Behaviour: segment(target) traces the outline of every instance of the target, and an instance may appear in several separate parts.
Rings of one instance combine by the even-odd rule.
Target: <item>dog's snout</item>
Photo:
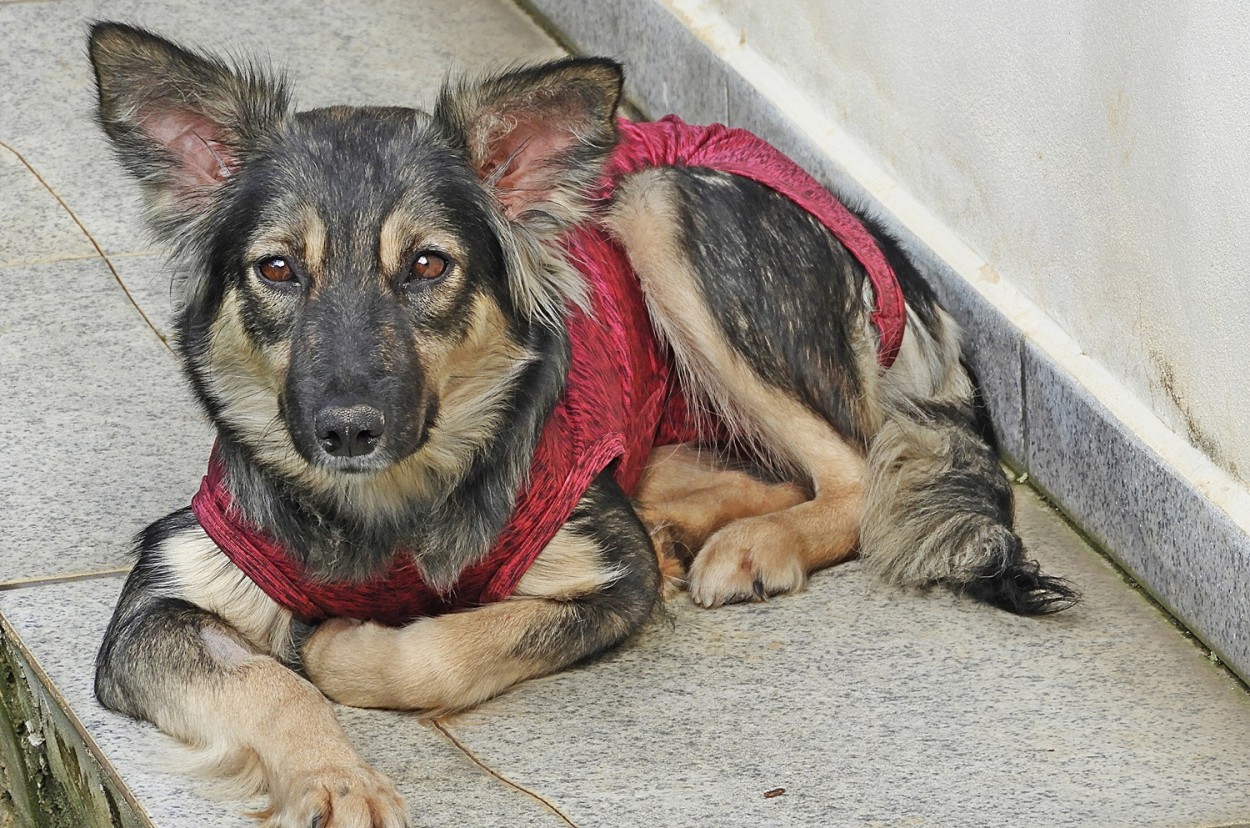
[[[360,457],[370,454],[381,440],[384,430],[384,418],[380,411],[368,405],[355,405],[350,407],[332,406],[322,409],[315,418],[315,429],[318,442],[327,455],[335,457]]]

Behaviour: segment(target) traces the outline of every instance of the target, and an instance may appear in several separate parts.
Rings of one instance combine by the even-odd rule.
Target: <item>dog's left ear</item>
[[[603,58],[572,58],[500,74],[477,84],[445,89],[436,108],[436,119],[465,147],[474,170],[492,188],[509,219],[541,229],[563,230],[581,220],[584,200],[598,181],[603,164],[616,142],[615,114],[621,98],[623,75],[619,63]]]

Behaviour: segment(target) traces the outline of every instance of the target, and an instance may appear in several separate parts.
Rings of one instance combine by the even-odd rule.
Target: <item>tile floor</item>
[[[411,715],[341,710],[349,731],[368,758],[399,781],[419,825],[736,826],[1227,826],[1250,822],[1250,701],[1244,691],[1029,492],[1021,487],[1021,530],[1045,565],[1081,584],[1086,603],[1059,618],[1028,622],[940,594],[918,595],[878,587],[854,563],[820,575],[805,594],[763,604],[702,612],[683,600],[637,639],[598,662],[525,686],[462,716],[428,722]],[[87,21],[104,17],[138,22],[192,43],[265,54],[295,77],[301,103],[428,101],[445,73],[558,54],[557,46],[514,7],[498,0],[177,4],[135,0],[0,0],[0,282],[7,294],[0,316],[0,614],[154,827],[248,825],[237,803],[214,801],[169,768],[168,744],[151,729],[102,710],[90,696],[92,658],[123,577],[128,539],[149,520],[186,502],[201,474],[209,440],[162,339],[169,317],[168,266],[148,245],[139,224],[135,188],[122,177],[90,119],[91,85],[83,41]]]

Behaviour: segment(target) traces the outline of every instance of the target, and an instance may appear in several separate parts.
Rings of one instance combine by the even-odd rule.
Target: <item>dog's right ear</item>
[[[125,167],[144,185],[158,230],[169,230],[202,211],[244,161],[249,148],[266,133],[280,125],[289,110],[289,99],[283,83],[253,69],[234,71],[216,59],[195,54],[142,29],[108,22],[93,25],[88,46],[97,81],[100,123],[113,142]]]

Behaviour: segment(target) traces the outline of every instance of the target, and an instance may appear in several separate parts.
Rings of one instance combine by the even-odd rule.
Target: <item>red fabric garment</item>
[[[216,456],[191,506],[205,532],[241,570],[278,603],[305,621],[346,616],[397,625],[422,617],[474,607],[509,597],[530,565],[568,518],[593,479],[608,467],[625,493],[633,493],[652,447],[693,440],[697,432],[676,384],[670,357],[656,339],[636,277],[622,249],[597,227],[578,228],[567,240],[568,254],[588,283],[592,312],[571,309],[567,318],[572,361],[565,391],[545,425],[534,453],[529,482],[518,495],[513,514],[485,559],[469,567],[449,593],[441,595],[425,583],[409,557],[399,553],[389,570],[368,581],[324,583],[309,576],[287,550],[244,521],[235,511]],[[654,124],[620,121],[621,142],[607,164],[601,196],[608,197],[621,177],[646,168],[662,166],[701,166],[745,176],[781,192],[820,219],[867,269],[877,295],[873,319],[880,332],[879,362],[888,369],[901,345],[905,312],[901,290],[880,249],[859,220],[795,164],[752,134],[718,125],[693,127],[672,116]]]

